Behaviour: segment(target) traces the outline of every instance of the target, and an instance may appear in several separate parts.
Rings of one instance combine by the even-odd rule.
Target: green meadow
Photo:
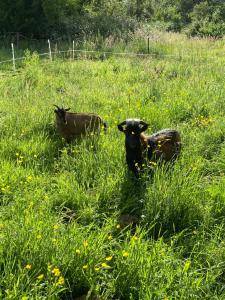
[[[160,299],[164,300],[181,299],[225,299],[225,111],[224,40],[188,39],[175,34],[162,35],[157,42],[150,42],[150,56],[94,55],[76,55],[75,60],[54,56],[53,62],[41,58],[36,54],[26,52],[26,59],[17,64],[17,72],[11,72],[12,65],[1,65],[0,78],[0,299],[30,300],[37,299],[86,299],[99,300],[122,299],[141,300]],[[138,117],[151,124],[146,132],[150,134],[164,128],[175,128],[180,132],[182,140],[182,153],[173,168],[168,169],[163,166],[154,166],[154,177],[148,178],[145,174],[138,180],[134,180],[127,170],[125,159],[124,136],[117,128],[117,124],[129,117]],[[76,112],[96,112],[108,123],[107,133],[101,132],[99,136],[90,136],[67,144],[56,131],[54,123],[55,119],[53,104],[70,108]],[[146,41],[139,37],[127,44],[121,42],[114,46],[104,44],[108,51],[146,52]],[[10,50],[0,49],[4,59],[10,57]],[[89,49],[99,49],[90,42]]]

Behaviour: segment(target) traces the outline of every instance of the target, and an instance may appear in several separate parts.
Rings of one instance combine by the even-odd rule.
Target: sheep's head
[[[66,108],[64,109],[63,107],[61,108],[56,105],[54,105],[57,109],[54,110],[55,113],[59,119],[60,120],[61,120],[65,123],[66,123],[66,119],[65,115],[66,117],[66,112],[70,110],[70,108]]]
[[[140,134],[146,130],[148,128],[149,124],[148,124],[143,121],[139,119],[125,119],[127,120],[123,122],[118,125],[118,129],[123,132],[125,133],[125,140],[126,146],[128,146],[130,148],[135,148],[139,146],[140,144]]]

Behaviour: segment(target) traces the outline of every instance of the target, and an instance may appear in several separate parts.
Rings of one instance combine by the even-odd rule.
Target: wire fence
[[[191,63],[197,62],[198,66],[203,64],[206,65],[214,64],[216,60],[220,59],[223,64],[219,66],[225,67],[225,59],[223,60],[224,57],[220,56],[200,56],[196,57],[195,55],[177,54],[152,53],[150,53],[149,48],[149,41],[148,44],[148,53],[123,52],[108,51],[100,50],[93,50],[75,49],[75,45],[74,40],[72,44],[72,49],[64,50],[58,50],[52,51],[51,46],[50,40],[48,40],[49,52],[39,53],[35,51],[39,57],[44,57],[46,56],[51,63],[55,59],[60,57],[61,54],[67,54],[62,58],[69,58],[74,60],[83,58],[90,59],[92,58],[105,59],[110,56],[125,57],[131,57],[154,58],[160,58],[158,59],[166,58],[170,58],[179,61],[189,60]],[[0,65],[8,64],[8,65],[12,64],[12,71],[16,72],[16,65],[18,61],[22,61],[26,59],[26,56],[16,57],[15,56],[14,44],[11,42],[12,54],[12,58],[0,61]]]

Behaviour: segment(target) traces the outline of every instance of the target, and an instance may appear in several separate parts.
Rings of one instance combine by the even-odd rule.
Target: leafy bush
[[[189,28],[189,34],[192,35],[209,36],[220,37],[224,35],[225,33],[225,3],[220,2],[213,3],[209,5],[207,0],[195,6],[193,11],[190,15],[191,17],[191,24]]]

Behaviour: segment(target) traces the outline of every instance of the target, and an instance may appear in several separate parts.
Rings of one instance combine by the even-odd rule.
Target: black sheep
[[[180,152],[181,148],[180,134],[176,130],[172,129],[164,129],[149,136],[147,136],[143,133],[150,125],[139,119],[128,119],[117,126],[119,130],[125,133],[125,139],[126,159],[129,169],[137,176],[140,170],[150,162],[154,164],[158,161],[174,161],[178,156]]]

